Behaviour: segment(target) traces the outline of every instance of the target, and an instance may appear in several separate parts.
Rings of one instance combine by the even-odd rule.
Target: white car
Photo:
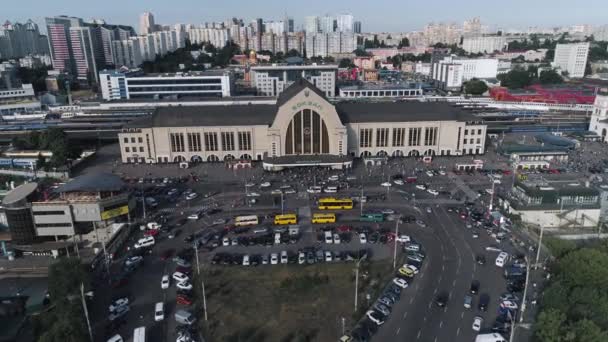
[[[411,240],[410,236],[406,235],[399,235],[401,236],[397,236],[395,240],[398,242],[403,243],[409,243]]]
[[[300,265],[305,263],[306,262],[306,258],[304,253],[303,252],[299,252],[298,255],[298,264],[300,264]]]
[[[337,175],[333,175],[329,177],[328,180],[331,181],[337,181],[339,180],[339,176]]]
[[[277,265],[278,263],[278,254],[276,253],[272,253],[270,259],[270,264],[273,265]]]
[[[333,186],[330,186],[326,187],[323,191],[323,192],[328,193],[337,193],[338,191],[337,187]]]
[[[155,304],[154,318],[156,322],[164,320],[164,304],[163,302],[159,302]]]
[[[187,218],[187,219],[192,220],[199,220],[200,218],[200,217],[199,213],[192,213],[194,214],[190,214]]]
[[[250,183],[246,183],[245,186],[247,187],[251,187],[255,186],[255,183],[249,182]]]
[[[122,298],[118,299],[112,303],[109,307],[109,311],[112,312],[116,311],[120,308],[126,306],[128,306],[129,302],[129,299],[125,297],[126,298]]]
[[[271,191],[271,195],[281,195],[283,193],[281,189],[274,189]]]
[[[322,187],[320,186],[313,186],[307,189],[308,194],[309,193],[321,193],[322,191]]]
[[[186,290],[187,291],[192,290],[193,287],[192,284],[187,281],[183,282],[181,282],[177,283],[176,287],[182,290]]]
[[[183,282],[187,282],[189,279],[190,278],[186,275],[180,272],[174,272],[172,276],[174,280],[178,282],[179,283]]]
[[[264,182],[260,184],[261,189],[262,188],[266,188],[271,186],[271,183],[269,182]]]
[[[475,331],[480,331],[483,323],[483,318],[479,316],[476,316],[474,319],[472,326],[472,329]]]
[[[384,324],[384,320],[381,318],[380,314],[372,310],[371,310],[367,312],[366,315],[368,318],[369,319],[375,323],[375,324],[380,325]]]
[[[403,266],[411,270],[414,274],[418,274],[419,273],[419,269],[415,266],[413,265],[407,264]]]
[[[140,263],[142,260],[143,262],[143,257],[139,256],[134,256],[127,258],[125,262],[125,266],[129,266]]]
[[[397,185],[404,185],[404,181],[400,179],[396,179],[392,181],[394,182],[393,183]]]
[[[440,170],[439,173],[440,175],[445,176],[446,175],[446,171],[442,170]]]
[[[340,244],[341,241],[340,238],[339,234],[335,233],[337,234],[333,234],[333,243],[336,244]]]
[[[286,251],[281,251],[280,260],[281,264],[287,264],[288,262],[288,256]]]
[[[419,252],[420,250],[420,246],[416,244],[411,244],[405,247],[406,252],[407,251],[414,252]]]
[[[243,256],[242,265],[245,266],[250,266],[250,257],[249,255],[245,255]]]
[[[427,192],[435,196],[439,195],[439,192],[436,190],[432,189],[428,189]]]
[[[426,190],[426,186],[423,184],[419,184],[415,186],[417,187],[416,188],[420,190]]]
[[[380,184],[382,185],[380,186],[386,187],[390,187],[393,185],[389,182],[384,182]]]
[[[399,278],[398,279],[397,277],[393,279],[393,283],[398,286],[404,289],[408,287],[408,284],[406,280]]]
[[[161,281],[161,289],[168,289],[170,284],[170,280],[168,275],[163,275]]]
[[[188,200],[192,200],[197,198],[198,196],[198,194],[196,193],[191,193],[187,195],[186,198]]]
[[[284,190],[284,193],[287,194],[295,194],[297,191],[295,189],[291,188],[288,188]]]
[[[431,207],[426,207],[426,209],[425,209],[427,213],[430,213],[428,214],[432,213],[432,211]]]
[[[229,246],[230,244],[230,242],[229,238],[225,237],[224,239],[223,237],[222,244],[224,246]]]
[[[334,259],[333,258],[331,251],[325,251],[325,260],[326,262],[330,262]]]
[[[360,233],[359,235],[360,243],[362,244],[366,244],[367,242],[366,235],[364,233]]]
[[[429,170],[430,171],[426,171],[426,175],[430,177],[433,177],[434,175],[434,173],[433,172]]]
[[[262,196],[258,193],[254,192],[250,192],[245,195],[248,197],[259,197]]]
[[[155,244],[155,240],[153,236],[148,236],[138,240],[138,241],[134,246],[134,248],[138,249],[141,248],[153,246]]]
[[[509,300],[505,300],[500,303],[500,307],[506,309],[513,310],[517,310],[518,308],[518,307],[517,303],[514,302]]]
[[[381,211],[382,214],[389,215],[395,214],[395,211],[393,209],[387,208]]]

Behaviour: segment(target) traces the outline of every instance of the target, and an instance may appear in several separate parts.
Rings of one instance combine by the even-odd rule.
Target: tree
[[[78,258],[61,258],[59,261],[51,265],[49,269],[48,287],[51,298],[51,301],[59,301],[71,295],[79,295],[81,283],[87,288],[90,281],[90,275]]]
[[[354,52],[356,56],[360,57],[364,57],[371,56],[371,54],[367,52],[363,49],[357,48]]]
[[[551,309],[551,310],[544,311],[539,314],[537,321],[535,334],[539,342],[560,342],[564,341],[564,332],[562,328],[566,320],[566,316],[563,312],[556,310]]]
[[[341,60],[340,59],[339,67],[342,68],[351,68],[355,67],[355,66],[350,59],[346,58],[345,58]]]
[[[481,95],[485,93],[488,89],[488,87],[485,82],[482,81],[474,78],[465,83],[464,87],[465,89],[465,93],[473,95]]]
[[[410,45],[409,39],[406,37],[404,37],[404,39],[403,37],[399,43],[398,47],[401,48],[405,47],[409,47]]]
[[[512,70],[505,74],[501,74],[496,77],[501,81],[501,85],[507,87],[511,89],[517,89],[525,87],[531,84],[532,78],[527,70],[516,69]]]
[[[539,76],[539,80],[541,84],[560,84],[564,82],[563,78],[554,70],[542,70]]]

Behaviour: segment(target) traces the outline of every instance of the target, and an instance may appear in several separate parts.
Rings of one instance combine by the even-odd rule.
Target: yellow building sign
[[[101,218],[102,220],[106,220],[119,216],[127,214],[129,212],[129,208],[128,205],[127,205],[109,210],[103,211],[101,214]]]

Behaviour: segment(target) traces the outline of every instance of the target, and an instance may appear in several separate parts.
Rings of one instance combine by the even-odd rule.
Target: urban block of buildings
[[[275,104],[192,107],[174,107],[158,108],[153,115],[127,125],[119,135],[122,163],[150,163],[215,162],[236,159],[252,159],[262,161],[265,169],[276,170],[296,166],[326,166],[336,168],[349,168],[354,157],[388,156],[455,155],[479,155],[485,152],[486,126],[475,117],[445,103],[402,102],[364,103],[338,103],[334,105],[327,100],[325,93],[304,79],[299,79],[278,97]]]
[[[498,60],[490,58],[481,58],[475,59],[452,56],[448,56],[432,65],[432,78],[435,82],[438,88],[445,90],[460,90],[464,82],[474,78],[481,79],[489,78],[490,79],[496,78],[498,71]]]
[[[492,53],[496,51],[500,51],[504,50],[507,46],[507,41],[506,37],[500,36],[477,36],[475,37],[469,37],[463,38],[462,48],[468,53]]]
[[[321,65],[314,63],[309,65],[299,65],[277,64],[251,67],[250,71],[251,75],[251,84],[256,90],[258,95],[269,96],[275,97],[280,95],[281,93],[295,82],[302,78],[307,80],[320,90],[328,97],[335,97],[336,80],[338,69],[338,65],[333,64]]]

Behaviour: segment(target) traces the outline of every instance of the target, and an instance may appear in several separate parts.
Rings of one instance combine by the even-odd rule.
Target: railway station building
[[[324,93],[306,80],[301,79],[282,92],[274,104],[259,104],[216,106],[169,107],[159,108],[151,115],[126,125],[118,135],[123,163],[177,163],[220,162],[236,159],[248,159],[262,162],[266,170],[280,170],[288,167],[309,166],[323,166],[339,169],[351,167],[353,158],[373,157],[398,157],[482,155],[485,150],[486,126],[481,120],[447,103],[433,102],[365,102],[357,101],[332,103],[326,98]]]

